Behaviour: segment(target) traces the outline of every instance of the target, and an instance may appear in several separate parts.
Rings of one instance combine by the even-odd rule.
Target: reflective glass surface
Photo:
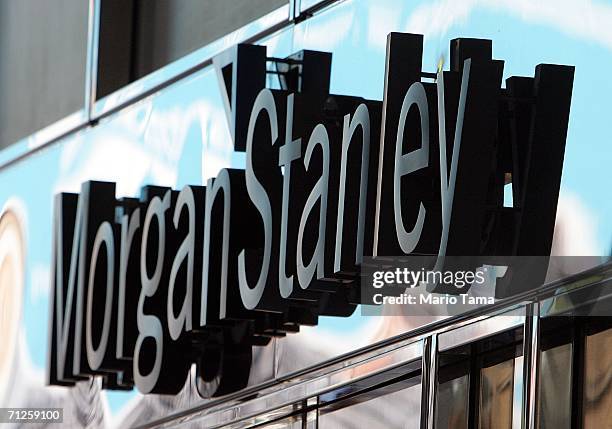
[[[237,29],[287,3],[287,0],[183,0],[179,1],[159,0],[136,0],[136,22],[135,35],[136,55],[133,66],[136,72],[136,78],[141,77]]]
[[[469,361],[465,360],[457,363],[452,364],[440,369],[439,378],[436,395],[435,422],[435,427],[441,429],[468,429],[469,397],[470,378],[469,371]]]
[[[93,2],[78,0],[50,0],[41,2],[36,0],[23,0],[17,1],[1,0],[0,8],[0,149],[12,144],[80,110],[84,105],[86,74],[88,26],[88,6]]]
[[[572,344],[568,343],[542,351],[540,355],[540,367],[539,420],[538,427],[542,429],[562,429],[571,427],[571,412],[572,408],[571,393],[571,387],[572,379],[571,375],[572,361]]]
[[[478,420],[479,422],[478,427],[482,429],[500,429],[512,427],[513,386],[514,364],[514,359],[512,359],[481,369]]]
[[[362,402],[354,401],[346,401],[336,407],[322,408],[319,413],[318,429],[359,429],[363,428],[374,429],[399,428],[411,429],[419,426],[420,417],[421,385],[416,384],[410,387],[388,394],[373,392],[374,398]]]
[[[298,416],[290,417],[267,424],[265,424],[262,426],[257,426],[258,428],[265,429],[302,429],[303,425],[302,416],[300,415]]]
[[[584,385],[583,390],[584,394],[583,401],[583,424],[585,429],[610,427],[612,421],[612,329],[606,330],[586,337],[585,350]]]

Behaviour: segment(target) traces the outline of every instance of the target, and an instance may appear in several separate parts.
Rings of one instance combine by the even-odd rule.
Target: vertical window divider
[[[98,58],[99,44],[100,20],[101,0],[89,0],[88,17],[87,52],[86,66],[84,107],[85,109],[87,121],[91,123],[94,104],[96,100],[96,95],[98,75]]]
[[[574,317],[574,334],[572,344],[572,358],[571,381],[572,385],[571,400],[571,413],[572,423],[571,427],[574,429],[579,429],[583,427],[583,401],[584,389],[583,385],[585,382],[584,375],[586,331],[584,321],[579,317]]]
[[[293,22],[297,21],[299,19],[301,12],[301,0],[289,0],[289,20]]]
[[[533,302],[527,306],[523,335],[523,410],[522,414],[524,419],[523,424],[523,428],[528,429],[536,429],[538,422],[538,389],[540,346],[540,329],[539,306],[539,302]]]
[[[430,336],[423,339],[422,367],[421,376],[422,395],[421,398],[421,428],[433,429],[435,420],[435,402],[437,386],[438,354],[438,334],[435,333]]]
[[[477,429],[479,421],[480,393],[480,381],[481,359],[478,352],[477,343],[472,343],[470,346],[470,366],[468,380],[469,385],[468,396],[468,427]]]

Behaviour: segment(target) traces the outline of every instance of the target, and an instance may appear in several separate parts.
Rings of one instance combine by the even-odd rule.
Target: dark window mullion
[[[572,372],[571,376],[572,382],[571,403],[572,429],[581,429],[583,426],[583,394],[585,347],[585,331],[584,322],[581,318],[577,318],[574,327],[574,334],[572,344]]]
[[[470,360],[469,383],[469,398],[468,428],[476,428],[479,426],[480,390],[480,369],[481,365],[480,362],[481,358],[477,351],[477,344],[472,344],[470,347]]]

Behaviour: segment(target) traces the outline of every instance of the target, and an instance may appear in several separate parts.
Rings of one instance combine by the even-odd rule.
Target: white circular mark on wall
[[[10,394],[10,387],[15,369],[14,361],[21,315],[23,291],[25,282],[24,259],[25,244],[20,223],[17,216],[11,211],[6,211],[0,215],[0,405],[6,402],[6,396]]]

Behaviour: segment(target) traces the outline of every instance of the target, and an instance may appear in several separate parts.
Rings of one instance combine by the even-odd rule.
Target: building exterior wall
[[[608,169],[612,163],[608,119],[612,85],[605,75],[612,65],[611,4],[596,2],[560,7],[553,1],[530,7],[527,3],[451,1],[422,2],[346,0],[300,16],[299,3],[288,4],[191,53],[197,42],[184,42],[195,33],[177,36],[188,48],[177,48],[172,38],[160,41],[170,46],[166,59],[179,59],[86,106],[85,118],[26,137],[32,132],[82,108],[85,97],[86,28],[78,27],[52,31],[52,43],[69,45],[61,70],[43,62],[44,52],[32,56],[43,63],[0,61],[0,124],[0,144],[23,139],[0,153],[0,264],[0,303],[3,307],[0,320],[0,336],[11,339],[0,353],[0,407],[63,406],[67,422],[79,425],[110,426],[151,422],[179,412],[196,415],[187,411],[207,403],[198,396],[191,378],[181,394],[171,398],[101,390],[98,382],[83,382],[73,389],[43,386],[47,352],[54,194],[78,191],[86,180],[117,181],[117,196],[136,196],[143,185],[152,184],[178,189],[188,184],[202,184],[224,167],[244,168],[244,156],[234,153],[216,76],[210,62],[212,55],[242,40],[267,45],[269,57],[285,57],[304,48],[332,52],[331,92],[382,100],[386,35],[393,30],[425,34],[423,69],[433,72],[449,65],[448,41],[456,37],[480,37],[493,39],[494,57],[505,58],[504,75],[532,75],[536,64],[546,62],[577,66],[560,198],[561,215],[568,226],[564,236],[555,237],[560,254],[590,256],[607,255],[612,237],[612,199]],[[381,334],[381,318],[355,316],[345,320],[322,319],[320,325],[256,350],[249,387],[255,388],[398,333],[397,329]],[[397,355],[398,363],[410,375],[396,391],[386,391],[392,403],[404,403],[399,391],[409,391],[411,413],[401,418],[419,422],[428,387],[425,369],[432,361],[431,350],[435,335],[405,340],[406,356]],[[342,415],[343,408],[315,417],[318,427],[325,427],[325,420],[346,425],[369,418],[371,407],[361,414]],[[22,100],[20,94],[30,81],[46,81],[35,75],[61,75],[62,82],[41,88],[37,96]],[[524,349],[490,371],[513,375],[531,356]],[[526,306],[519,323],[501,331],[533,329],[530,316],[541,307]],[[605,366],[586,366],[584,377],[589,380],[611,375],[610,359]],[[609,404],[610,394],[592,403],[594,422],[606,421],[604,403]],[[211,412],[193,425],[215,426],[230,423]],[[599,357],[609,342],[609,330],[602,341],[585,340]],[[53,11],[80,15],[88,13],[79,6],[65,4]],[[544,370],[554,374],[558,354],[541,359]],[[301,417],[311,418],[308,410],[287,418],[287,425],[301,425]],[[175,20],[197,26],[199,21],[184,11]],[[535,419],[529,410],[536,406],[527,401],[520,418]],[[12,76],[19,75],[19,83],[5,83],[3,69]],[[400,325],[403,331],[416,328],[419,322],[410,320]],[[597,385],[588,384],[585,395],[597,396]],[[605,287],[610,278],[609,268],[599,274]],[[168,61],[152,59],[147,72]],[[497,392],[506,406],[511,391]],[[11,47],[29,46],[23,35]],[[20,30],[0,25],[0,30],[18,34]],[[578,270],[561,267],[561,277]],[[269,85],[278,87],[277,77],[269,75]],[[356,378],[354,373],[339,376],[341,381]],[[440,421],[462,415],[460,411],[451,416],[439,415]],[[325,397],[311,395],[325,408]],[[498,427],[492,419],[479,427]],[[329,391],[342,396],[330,380]],[[263,416],[268,410],[250,402]],[[28,126],[13,125],[28,117]],[[525,343],[504,340],[509,347]],[[34,30],[28,37],[44,37]],[[22,13],[13,5],[9,13]],[[460,381],[448,389],[461,389]],[[0,13],[0,24],[9,15]],[[383,355],[381,346],[372,353]],[[233,406],[229,399],[221,408]],[[413,356],[412,342],[419,351]]]

